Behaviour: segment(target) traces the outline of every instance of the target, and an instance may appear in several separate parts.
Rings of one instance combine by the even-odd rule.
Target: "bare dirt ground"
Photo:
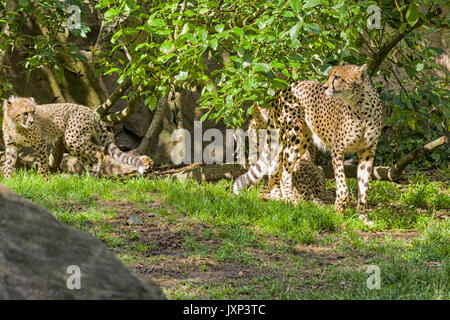
[[[137,208],[133,202],[123,202],[99,200],[98,205],[107,208],[114,208],[116,212],[115,218],[107,221],[113,228],[113,233],[118,237],[126,239],[127,245],[113,250],[116,254],[125,255],[130,253],[129,247],[135,243],[142,244],[144,249],[133,253],[134,257],[126,263],[133,271],[141,275],[152,279],[164,288],[171,288],[182,282],[188,281],[198,285],[211,285],[236,281],[240,283],[262,278],[275,279],[284,282],[289,282],[289,290],[315,290],[321,284],[315,284],[314,280],[322,274],[324,268],[333,266],[350,270],[360,269],[375,254],[366,254],[356,250],[342,252],[335,243],[324,245],[309,245],[289,243],[277,236],[264,237],[264,246],[252,244],[245,248],[246,253],[252,256],[253,262],[249,264],[237,262],[220,261],[213,255],[224,241],[217,237],[205,236],[205,231],[211,230],[212,226],[185,218],[180,218],[175,221],[166,219],[155,213],[162,208],[166,210],[174,210],[158,200],[153,201],[148,208]],[[388,234],[393,238],[412,240],[418,234],[414,232],[359,232],[363,239],[369,240],[375,238],[383,239]],[[204,254],[195,254],[195,250],[186,246],[186,237],[194,239],[197,244],[203,248]],[[138,217],[142,224],[131,225],[126,222],[131,214]],[[289,278],[295,278],[296,282],[291,285]]]

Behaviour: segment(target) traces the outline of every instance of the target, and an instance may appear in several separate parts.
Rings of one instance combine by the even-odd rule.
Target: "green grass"
[[[183,183],[169,179],[132,178],[123,180],[61,174],[52,175],[47,182],[34,171],[21,170],[14,173],[12,179],[0,181],[16,192],[46,208],[61,222],[92,234],[105,243],[130,268],[145,275],[144,269],[153,268],[150,277],[161,285],[165,294],[173,299],[450,299],[450,222],[448,217],[450,206],[449,187],[446,183],[428,180],[420,175],[413,177],[411,185],[403,185],[382,181],[371,181],[368,201],[374,226],[368,227],[358,220],[358,213],[351,207],[342,215],[337,215],[331,205],[320,207],[310,203],[302,203],[295,207],[282,202],[259,200],[260,187],[251,189],[238,196],[230,194],[227,188],[231,182],[203,183],[188,180]],[[379,266],[381,279],[380,289],[369,289],[366,282],[370,275],[366,271],[369,265]],[[144,225],[131,226],[126,225],[127,214],[138,214]],[[348,183],[352,201],[357,199],[357,182],[349,178]]]

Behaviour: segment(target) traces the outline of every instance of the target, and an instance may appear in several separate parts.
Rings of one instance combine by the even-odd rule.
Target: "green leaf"
[[[408,23],[410,26],[414,26],[417,22],[419,18],[420,14],[418,10],[417,4],[415,2],[411,2],[406,13],[406,19]]]
[[[172,53],[168,55],[164,55],[157,58],[159,59],[156,59],[160,62],[164,63],[168,61],[170,59],[176,55],[175,53]]]
[[[186,80],[189,73],[190,72],[184,71],[180,71],[178,75],[176,76],[177,80],[183,81]]]
[[[149,107],[151,111],[153,111],[155,110],[157,105],[158,99],[155,95],[153,95],[146,99],[145,100],[145,104]]]
[[[147,25],[151,26],[152,27],[161,27],[165,26],[165,21],[161,19],[155,19],[157,18],[150,17],[147,21]]]
[[[285,64],[276,60],[274,60],[270,63],[270,67],[273,68],[280,69],[285,67]]]
[[[304,27],[305,30],[308,31],[312,32],[316,34],[320,34],[321,33],[321,29],[319,25],[315,23],[310,23],[312,24],[305,24]]]
[[[290,30],[289,33],[291,40],[292,40],[296,39],[298,35],[301,28],[301,24],[299,23],[295,24]]]
[[[253,66],[254,71],[259,72],[263,72],[265,73],[270,71],[270,66],[264,63],[254,63]]]
[[[407,122],[408,126],[413,130],[415,130],[416,126],[416,122],[415,119],[409,119]]]
[[[173,41],[169,39],[169,40],[166,41],[162,44],[161,44],[160,48],[159,48],[161,52],[165,52],[169,50],[173,47]]]
[[[303,9],[310,8],[317,6],[321,4],[327,4],[327,1],[321,0],[306,0],[305,2],[305,6],[304,4]]]
[[[189,23],[185,23],[182,30],[181,35],[183,35],[189,32],[190,31],[190,27]]]
[[[118,73],[122,70],[120,68],[114,67],[112,68],[111,68],[105,72],[103,73],[106,75],[110,74],[114,72]]]
[[[117,83],[120,84],[125,80],[126,76],[127,75],[123,74],[122,75],[121,74],[117,80]]]
[[[214,84],[212,83],[208,83],[204,86],[205,90],[208,90],[206,91],[211,92],[214,88]]]
[[[111,8],[104,13],[104,15],[105,19],[110,20],[116,18],[119,13],[119,12],[116,8],[112,7],[114,8]]]
[[[135,51],[139,51],[140,49],[145,47],[148,48],[149,46],[149,44],[145,42],[139,44],[135,47]]]
[[[290,3],[291,6],[294,12],[298,15],[300,12],[302,5],[301,1],[299,0],[291,0]]]
[[[127,3],[128,8],[133,9],[137,6],[136,0],[126,0],[126,5]]]
[[[272,84],[273,82],[273,84],[276,88],[285,89],[283,88],[287,88],[291,85],[286,81],[285,80],[278,78],[274,78]]]
[[[200,8],[199,13],[200,15],[208,13],[210,10],[209,8]]]
[[[218,39],[216,38],[211,38],[208,42],[209,46],[214,50],[216,50],[218,45]]]
[[[208,112],[201,116],[203,117],[200,118],[200,122],[202,122],[206,120],[210,112],[209,110]]]
[[[201,27],[197,29],[197,33],[200,40],[205,41],[207,38],[208,33],[207,32],[205,28]]]
[[[140,82],[140,77],[136,75],[133,75],[132,78],[132,82],[133,86],[137,86]]]
[[[236,26],[233,28],[233,32],[240,37],[243,37],[244,35],[244,30],[241,28]]]
[[[224,29],[225,25],[224,27],[224,24],[219,24],[215,26],[215,30],[219,33],[221,33]]]

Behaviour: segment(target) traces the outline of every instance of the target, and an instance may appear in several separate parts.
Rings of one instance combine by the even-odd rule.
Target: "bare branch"
[[[123,81],[119,86],[107,99],[104,103],[98,106],[95,110],[100,116],[103,116],[122,96],[125,91],[132,85],[132,81],[131,78],[128,78]]]
[[[113,122],[117,122],[121,121],[125,119],[135,112],[137,107],[137,102],[143,89],[141,85],[139,85],[139,86],[136,90],[134,95],[128,102],[128,103],[127,107],[120,111],[114,113],[108,114],[103,114],[102,119],[104,121]]]

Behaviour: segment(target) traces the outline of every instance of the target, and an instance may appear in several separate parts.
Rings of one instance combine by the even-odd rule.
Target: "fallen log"
[[[181,181],[190,178],[201,181],[216,181],[222,179],[227,179],[236,178],[248,170],[238,164],[216,164],[212,165],[205,165],[189,166],[186,170],[180,169],[176,173],[168,172],[159,174],[163,176],[171,174],[172,175]],[[387,166],[375,166],[372,171],[372,179],[376,180],[399,181],[402,177],[403,171],[411,162],[424,156],[436,148],[448,142],[447,138],[443,136],[409,153],[400,159],[393,167]],[[345,173],[348,178],[357,178],[357,165],[347,164],[345,167]],[[334,171],[331,165],[319,165],[323,169],[324,175],[327,179],[334,179]]]
[[[448,143],[448,139],[444,136],[443,136],[425,145],[414,150],[403,157],[392,167],[388,166],[375,166],[372,171],[371,178],[375,180],[397,181],[401,179],[403,175],[403,171],[406,167],[409,164],[413,161],[425,156],[436,148],[446,143]],[[345,171],[346,177],[351,178],[357,178],[357,165],[345,165]],[[327,165],[323,165],[322,168],[324,172],[325,177],[329,179],[334,178],[334,172],[332,166]]]
[[[209,165],[193,164],[182,168],[170,169],[147,173],[148,177],[157,176],[172,176],[181,181],[184,181],[189,178],[199,181],[217,181],[223,179],[233,179],[245,173],[248,169],[239,164],[217,164]],[[392,167],[386,166],[375,166],[373,169],[371,179],[378,180],[397,181],[402,178],[402,174],[405,167],[413,161],[422,157],[429,153],[436,148],[448,142],[447,138],[444,136],[416,149],[403,157]],[[122,165],[107,156],[101,170],[105,176],[117,174],[133,174],[134,168]],[[82,168],[75,157],[69,156],[64,158],[61,164],[63,171],[75,172],[78,173],[82,172]],[[344,166],[346,177],[353,178],[357,178],[357,166],[352,164],[348,164]],[[320,165],[326,179],[334,179],[334,172],[332,166],[328,165]],[[30,159],[23,157],[25,165],[31,165],[35,160],[32,156]],[[1,159],[0,164],[4,161],[4,152],[0,152]],[[21,166],[18,162],[17,166]]]

